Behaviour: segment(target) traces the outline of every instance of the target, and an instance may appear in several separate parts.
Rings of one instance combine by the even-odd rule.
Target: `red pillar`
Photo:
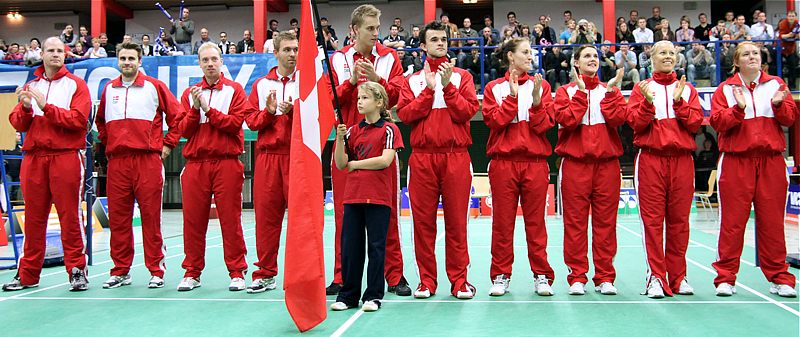
[[[102,33],[106,32],[106,5],[105,0],[91,0],[91,33],[90,31],[92,37],[98,37]]]
[[[616,36],[615,33],[616,18],[615,15],[615,0],[602,0],[603,12],[603,36],[608,40],[612,42],[616,42],[614,37]]]
[[[435,20],[436,20],[436,0],[424,0],[424,23],[426,24]]]
[[[787,0],[786,3],[786,5],[787,11],[791,11],[795,10],[795,1],[797,0]]]
[[[264,52],[263,47],[266,40],[267,24],[267,0],[253,0],[254,4],[254,14],[253,37],[255,45],[255,50],[260,53]]]

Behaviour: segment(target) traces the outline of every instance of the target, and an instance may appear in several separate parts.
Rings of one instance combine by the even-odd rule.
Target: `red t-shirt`
[[[381,156],[384,149],[394,149],[398,152],[404,148],[401,133],[395,124],[381,119],[371,125],[364,120],[348,129],[348,134],[346,135],[349,153],[356,157],[349,160],[362,160]],[[393,190],[391,170],[397,168],[393,164],[381,170],[356,170],[347,173],[347,182],[344,194],[343,204],[376,204],[391,207],[392,194],[398,192]]]

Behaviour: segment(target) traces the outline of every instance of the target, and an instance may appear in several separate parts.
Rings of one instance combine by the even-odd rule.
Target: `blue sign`
[[[203,75],[196,56],[161,56],[157,57],[143,57],[141,71],[149,76],[157,78],[168,85],[169,89],[179,98],[185,89],[201,80]],[[242,85],[248,94],[253,83],[259,78],[266,75],[272,67],[277,66],[277,61],[273,54],[243,54],[239,55],[224,55],[222,71],[226,77],[235,81]],[[116,58],[101,58],[99,59],[89,59],[75,63],[67,64],[69,71],[86,81],[93,100],[98,100],[106,83],[120,75]],[[0,64],[0,86],[19,86],[34,78],[33,72],[36,68],[14,65]]]
[[[788,190],[786,209],[786,213],[789,214],[800,215],[800,185],[790,184]]]

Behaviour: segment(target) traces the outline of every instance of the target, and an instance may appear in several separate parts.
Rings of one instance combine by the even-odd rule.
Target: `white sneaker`
[[[182,279],[177,288],[178,291],[190,291],[194,289],[194,288],[198,288],[201,287],[201,282],[198,280],[192,277],[186,277]]]
[[[106,289],[110,289],[128,285],[132,284],[132,281],[130,275],[119,275],[117,276],[111,276],[108,280],[103,283],[102,288]]]
[[[377,300],[370,300],[372,301],[367,301],[363,303],[362,307],[362,311],[367,312],[373,312],[377,311],[380,307],[379,301]]]
[[[497,276],[493,282],[489,295],[492,296],[502,296],[509,291],[508,290],[510,283],[510,278],[508,278],[502,274]]]
[[[575,282],[570,286],[569,290],[569,294],[572,295],[584,295],[585,293],[585,284],[581,282]]]
[[[164,280],[160,277],[156,276],[152,276],[148,284],[148,288],[160,288],[164,287]]]
[[[736,288],[727,283],[720,283],[716,288],[716,296],[725,297],[731,296],[736,293]]]
[[[237,278],[232,278],[230,283],[229,286],[229,291],[238,291],[245,290],[246,288],[245,280],[243,278],[235,277]]]
[[[646,295],[650,298],[657,299],[664,298],[664,292],[660,282],[656,279],[652,279],[647,289]]]
[[[273,290],[277,288],[276,282],[274,278],[261,278],[259,279],[255,279],[247,289],[247,293],[259,293],[264,292],[268,290]]]
[[[344,302],[335,302],[330,306],[331,310],[336,311],[341,311],[345,310],[350,309]]]
[[[475,287],[468,283],[465,283],[462,287],[462,289],[457,292],[456,297],[459,299],[470,299],[474,298],[476,289],[475,288]]]
[[[424,286],[423,284],[419,284],[417,289],[415,290],[414,295],[415,298],[423,299],[431,297],[431,293],[428,287]]]
[[[693,287],[689,284],[687,280],[684,278],[681,282],[679,288],[678,294],[683,295],[693,295],[694,291]]]
[[[536,293],[540,296],[553,296],[553,290],[549,283],[549,282],[545,275],[537,275],[535,282],[535,289]]]
[[[603,295],[616,295],[617,293],[617,288],[610,282],[604,282],[597,286],[595,287],[595,291],[600,293]]]
[[[769,291],[772,294],[776,294],[782,297],[788,297],[792,298],[797,297],[796,290],[792,287],[788,285],[784,284],[779,284],[771,283]]]

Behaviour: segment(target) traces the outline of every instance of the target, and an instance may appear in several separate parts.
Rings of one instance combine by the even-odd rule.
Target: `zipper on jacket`
[[[591,120],[591,95],[592,91],[591,90],[588,92],[589,94],[587,97],[587,106],[588,122],[588,126],[590,126],[592,125]]]
[[[665,93],[665,106],[666,110],[667,118],[672,118],[675,116],[670,116],[669,111],[670,111],[669,106],[669,98],[668,90],[666,85],[664,85]]]
[[[123,111],[124,119],[127,119],[127,111],[128,93],[129,87],[126,87],[125,94],[124,113]]]

